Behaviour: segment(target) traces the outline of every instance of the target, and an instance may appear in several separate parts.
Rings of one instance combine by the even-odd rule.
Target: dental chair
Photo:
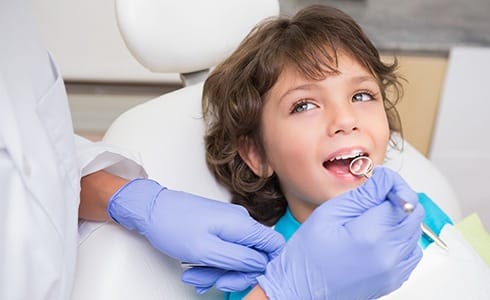
[[[256,23],[266,17],[279,14],[278,0],[209,1],[191,0],[168,1],[162,0],[116,0],[116,12],[119,28],[129,50],[140,63],[153,72],[180,73],[184,87],[132,108],[125,112],[110,126],[103,139],[107,142],[133,152],[138,155],[149,176],[170,189],[180,190],[223,201],[230,201],[230,194],[216,182],[206,167],[203,142],[204,126],[201,113],[201,98],[203,83],[209,69],[226,57],[239,43]],[[182,270],[180,263],[155,250],[144,238],[135,233],[130,232],[111,222],[83,224],[87,232],[79,243],[78,267],[74,284],[72,299],[77,300],[119,299],[179,299],[222,299],[222,292],[212,290],[201,297],[196,295],[193,288],[183,284],[180,279]],[[405,141],[403,152],[389,151],[387,166],[399,171],[415,190],[424,192],[436,202],[455,220],[460,219],[461,213],[456,196],[446,180],[430,161]],[[432,181],[421,180],[421,174],[431,177]]]

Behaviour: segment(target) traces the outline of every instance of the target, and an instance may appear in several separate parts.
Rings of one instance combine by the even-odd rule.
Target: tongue
[[[330,171],[339,174],[343,174],[350,173],[349,166],[351,159],[343,159],[339,160],[335,160],[331,162],[330,161],[325,163],[324,166]]]

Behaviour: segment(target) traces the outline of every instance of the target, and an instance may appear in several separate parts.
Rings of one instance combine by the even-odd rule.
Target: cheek
[[[387,144],[389,140],[391,132],[390,131],[388,120],[388,119],[385,113],[384,118],[384,119],[382,127],[383,128],[382,130],[384,133],[384,138],[385,144]]]
[[[378,141],[383,141],[387,144],[390,134],[390,132],[388,118],[385,110],[383,106],[379,106],[375,111],[373,111],[369,121],[372,127],[373,133]]]
[[[294,133],[290,132],[280,132],[276,131],[268,135],[264,135],[264,146],[267,162],[277,171],[277,167],[283,167],[291,163],[302,157],[303,150],[301,138],[295,137]]]
[[[375,163],[380,164],[384,163],[387,147],[389,142],[390,136],[390,131],[388,121],[385,114],[384,116],[385,117],[381,118],[376,130],[373,133],[376,146],[376,152]]]
[[[385,119],[380,126],[379,133],[380,131],[380,140],[385,144],[387,144],[389,140],[390,136],[390,130],[388,121],[385,116]]]
[[[283,123],[282,126],[264,128],[263,142],[267,162],[278,175],[280,177],[283,175],[297,172],[298,167],[306,165],[308,162],[308,157],[311,157],[311,153],[308,153],[308,148],[312,149],[312,138],[302,130],[300,126],[288,126]]]

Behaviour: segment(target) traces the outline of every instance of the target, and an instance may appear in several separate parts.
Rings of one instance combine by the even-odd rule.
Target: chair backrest
[[[246,0],[238,1],[216,0],[142,0],[138,1],[128,0],[116,0],[116,15],[119,28],[126,44],[133,55],[141,64],[153,72],[170,73],[189,73],[207,69],[217,64],[233,50],[256,23],[265,18],[279,14],[279,4],[277,0]]]
[[[179,0],[175,1],[143,0],[116,0],[118,23],[128,47],[136,58],[150,70],[161,72],[176,72],[188,74],[208,69],[225,57],[238,43],[255,23],[265,17],[278,14],[278,2],[270,0],[222,1]],[[138,153],[149,176],[171,189],[181,190],[224,201],[230,201],[230,194],[217,183],[206,166],[203,141],[204,125],[201,112],[202,82],[197,82],[132,108],[121,115],[110,127],[103,138],[107,142]],[[96,229],[79,246],[79,268],[75,282],[74,299],[135,299],[191,299],[195,297],[191,288],[183,285],[179,280],[181,271],[178,263],[153,249],[143,238],[121,229],[115,224],[96,224]],[[444,178],[427,159],[407,143],[402,153],[390,152],[387,165],[400,172],[415,189],[427,193],[454,219],[460,219],[459,205],[451,188]],[[223,295],[215,291],[207,295],[208,299],[219,299]],[[142,261],[147,263],[142,268]]]

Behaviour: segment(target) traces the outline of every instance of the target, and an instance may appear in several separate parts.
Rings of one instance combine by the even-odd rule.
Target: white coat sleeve
[[[141,163],[141,159],[137,153],[132,153],[124,149],[113,146],[103,141],[93,142],[87,139],[77,135],[75,135],[76,145],[79,163],[82,177],[100,170],[104,170],[110,173],[127,179],[142,178],[147,178],[147,174]]]
[[[127,179],[142,178],[147,178],[147,174],[142,165],[140,157],[136,153],[132,153],[124,149],[113,146],[103,141],[93,142],[75,134],[75,139],[80,171],[82,177],[89,174],[102,170],[104,170],[110,173]],[[79,244],[81,244],[96,230],[107,222],[95,222],[80,219],[78,224],[79,238]]]

